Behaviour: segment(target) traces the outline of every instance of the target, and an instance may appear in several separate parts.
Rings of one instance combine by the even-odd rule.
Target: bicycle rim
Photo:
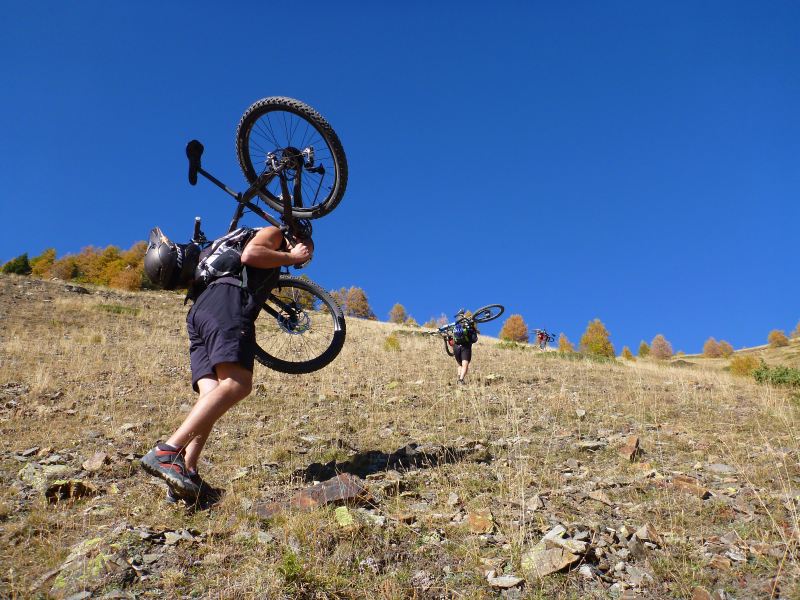
[[[475,311],[471,319],[479,323],[487,322],[498,318],[504,311],[504,306],[497,304],[492,304],[480,308]]]
[[[272,97],[260,100],[248,108],[240,121],[236,135],[237,156],[244,175],[251,184],[268,168],[267,157],[271,152],[279,160],[286,157],[295,158],[298,165],[307,165],[286,171],[290,191],[294,194],[296,180],[300,182],[301,198],[292,197],[292,212],[295,217],[312,219],[320,217],[332,211],[339,203],[345,191],[348,172],[345,154],[337,135],[325,119],[309,106],[292,98]],[[259,190],[258,195],[272,208],[279,212],[283,212],[280,182],[277,177]],[[313,149],[313,165],[308,164],[309,156],[302,152]]]
[[[296,374],[309,373],[323,368],[336,358],[343,346],[346,334],[345,320],[341,309],[331,297],[317,285],[307,279],[281,276],[278,284],[271,292],[256,323],[256,334],[257,342],[256,359],[264,366],[283,373]]]

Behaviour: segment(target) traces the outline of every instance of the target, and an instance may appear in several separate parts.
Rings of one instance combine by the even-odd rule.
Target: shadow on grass
[[[489,460],[488,454],[478,455],[475,448],[469,447],[420,446],[414,442],[391,453],[375,450],[360,452],[341,462],[334,460],[325,464],[313,463],[304,469],[295,472],[295,476],[305,481],[324,481],[345,472],[363,478],[367,476],[389,470],[406,470],[414,468],[432,468],[439,465],[463,461],[469,457],[475,460]]]

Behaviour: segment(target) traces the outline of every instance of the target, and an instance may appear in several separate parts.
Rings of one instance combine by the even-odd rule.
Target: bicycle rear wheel
[[[295,218],[313,219],[326,215],[336,207],[344,194],[348,177],[348,170],[345,153],[336,133],[324,118],[311,107],[297,100],[283,97],[269,97],[256,102],[248,108],[240,120],[236,134],[236,148],[239,164],[249,183],[253,184],[268,166],[267,155],[273,153],[277,160],[290,159],[294,166],[284,171],[293,194],[300,186],[300,197],[292,197],[292,213]],[[258,191],[258,196],[276,211],[283,213],[280,180],[276,177]]]
[[[256,337],[257,341],[256,358],[264,366],[283,373],[302,374],[313,372],[326,366],[337,357],[343,346],[346,334],[345,320],[342,310],[329,294],[310,280],[282,275],[266,301],[260,316],[256,322]]]
[[[497,318],[504,312],[504,306],[497,304],[492,304],[476,309],[471,319],[478,323],[488,322]]]

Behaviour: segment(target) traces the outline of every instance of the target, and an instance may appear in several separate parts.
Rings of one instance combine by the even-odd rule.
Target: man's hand
[[[289,253],[293,259],[295,264],[302,264],[310,260],[313,256],[313,252],[314,248],[312,240],[303,240],[305,241],[300,241],[290,248]]]

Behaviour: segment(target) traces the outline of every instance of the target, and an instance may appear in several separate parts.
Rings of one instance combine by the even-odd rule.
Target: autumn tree
[[[559,352],[575,352],[575,349],[573,345],[563,332],[559,334],[558,343],[558,348]]]
[[[789,340],[785,334],[783,330],[776,330],[771,331],[768,336],[768,343],[770,347],[774,348],[781,347],[789,345]]]
[[[798,322],[794,329],[790,334],[791,339],[792,338],[799,338],[800,336],[800,321],[798,321]]]
[[[580,352],[584,354],[614,358],[615,354],[614,347],[610,340],[610,335],[604,324],[599,319],[595,319],[587,324],[587,328],[581,338],[579,344]]]
[[[517,314],[512,314],[506,319],[498,337],[503,340],[523,343],[527,343],[529,339],[528,329],[521,315]]]
[[[418,323],[414,317],[409,315],[404,321],[404,325],[411,327],[419,327]]]
[[[704,344],[703,349],[703,356],[710,358],[719,358],[723,356],[722,350],[719,343],[715,339],[714,337],[709,337]]]
[[[635,361],[635,358],[632,353],[629,347],[628,346],[624,346],[622,352],[622,357],[627,360],[631,361]]]
[[[423,323],[423,327],[428,328],[435,328],[439,327],[439,326],[435,317],[431,317],[431,318]]]
[[[665,360],[669,358],[673,355],[673,350],[671,345],[662,334],[657,334],[650,343],[650,356],[659,360]]]
[[[30,260],[31,270],[32,275],[42,278],[47,278],[50,274],[50,270],[55,262],[56,252],[54,248],[50,248],[45,250],[39,255]]]
[[[726,358],[730,357],[734,353],[734,349],[732,345],[728,342],[724,340],[720,340],[719,345],[722,356]]]
[[[388,314],[389,318],[389,322],[396,324],[402,324],[407,320],[408,316],[406,310],[402,304],[396,303],[392,308]]]
[[[650,352],[650,346],[643,340],[642,340],[638,349],[638,356],[641,358],[645,358],[649,356]]]

